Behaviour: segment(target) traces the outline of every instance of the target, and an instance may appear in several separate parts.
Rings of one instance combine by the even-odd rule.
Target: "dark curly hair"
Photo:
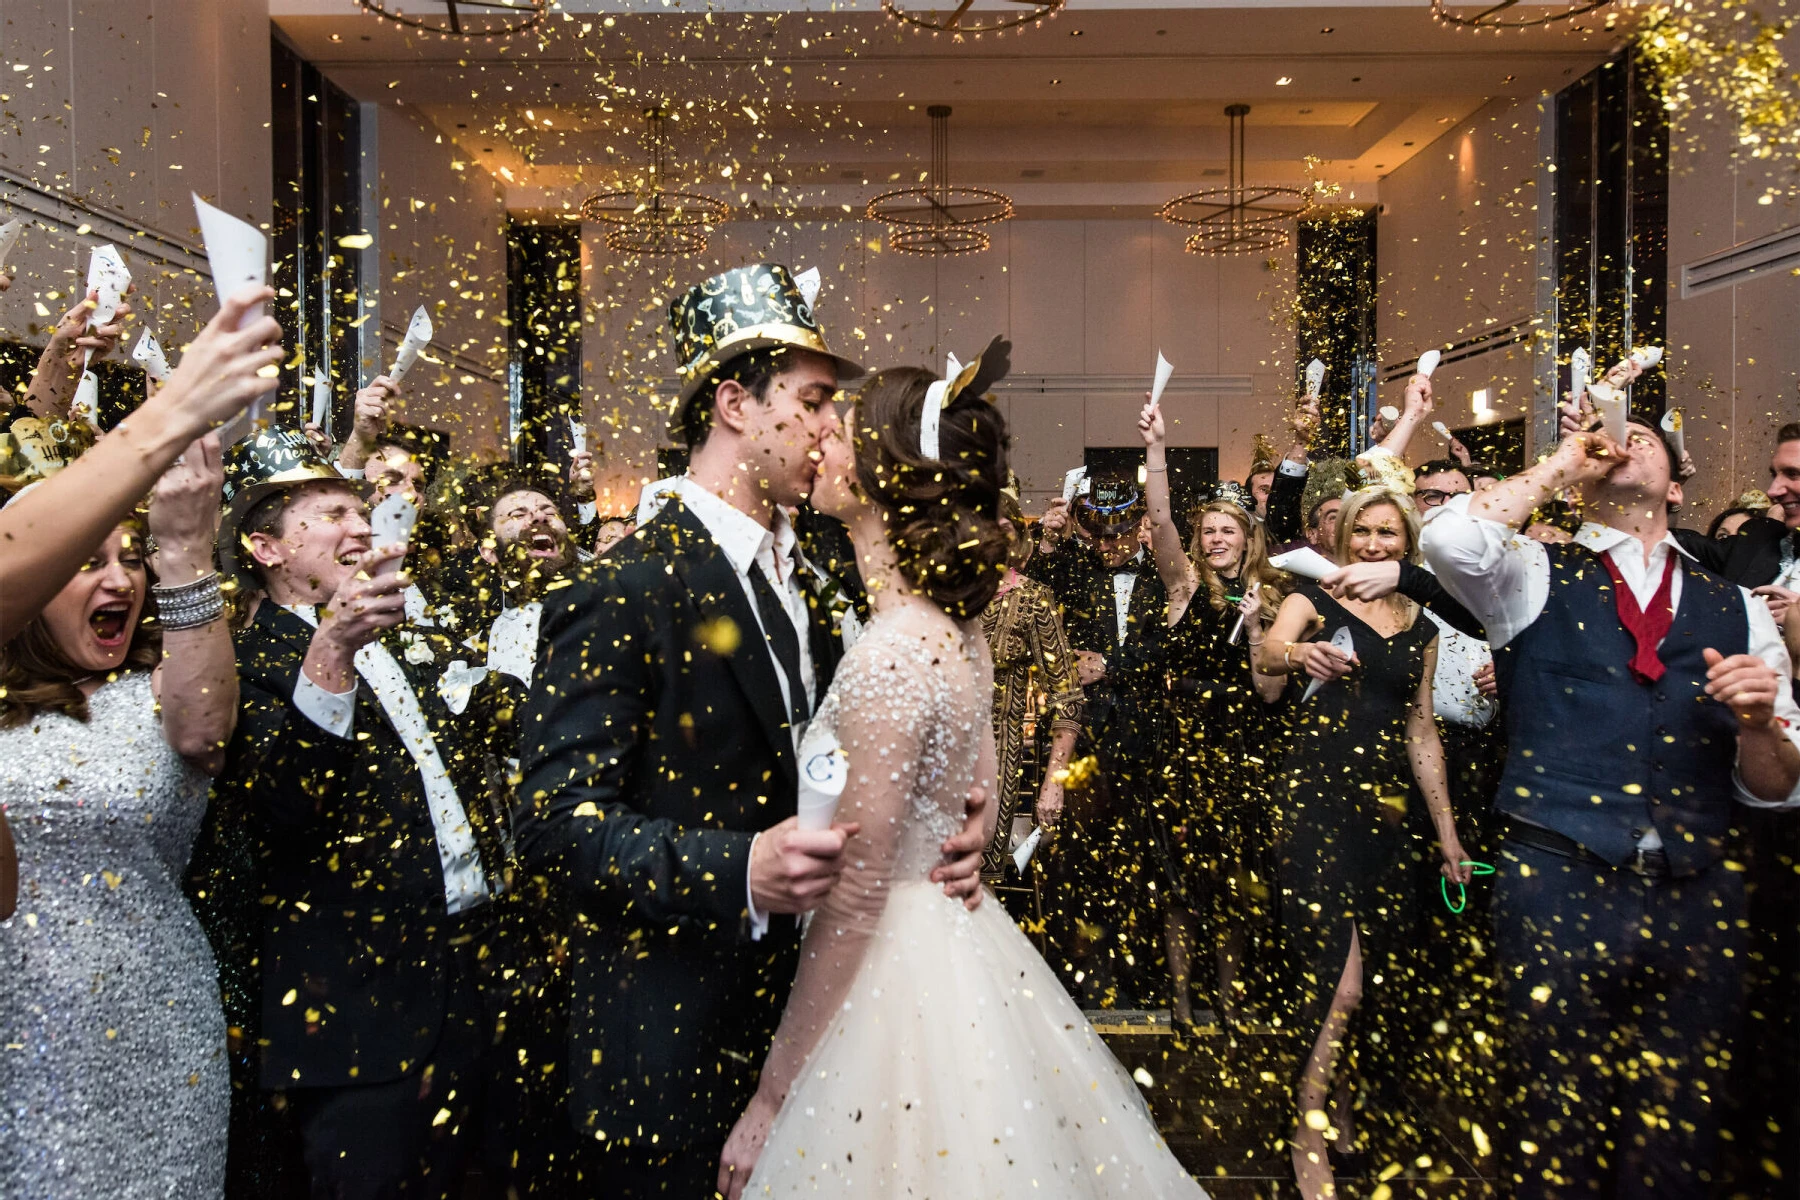
[[[926,460],[919,451],[920,422],[928,388],[938,378],[928,371],[909,367],[879,371],[859,393],[856,408],[856,474],[860,491],[887,514],[888,534],[906,579],[950,615],[965,620],[978,616],[992,599],[1003,577],[1009,542],[998,521],[1002,488],[1008,478],[1008,437],[1003,417],[991,404],[965,390],[942,412],[939,460]]]

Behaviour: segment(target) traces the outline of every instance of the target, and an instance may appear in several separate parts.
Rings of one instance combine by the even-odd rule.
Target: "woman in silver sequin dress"
[[[19,877],[18,911],[0,926],[0,1197],[219,1197],[223,1187],[229,1093],[225,1026],[211,950],[180,889],[180,881],[235,714],[237,687],[229,632],[222,620],[162,634],[144,616],[149,587],[142,523],[123,523],[25,631],[0,649],[0,800],[17,842]],[[216,437],[195,444],[159,484],[149,512],[160,581],[171,588],[209,575],[220,485]]]

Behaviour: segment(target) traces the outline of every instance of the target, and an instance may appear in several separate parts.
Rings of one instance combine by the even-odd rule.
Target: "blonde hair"
[[[1350,549],[1354,528],[1360,515],[1367,509],[1385,505],[1394,507],[1400,515],[1406,532],[1407,545],[1403,561],[1417,566],[1420,562],[1420,520],[1418,512],[1410,497],[1396,490],[1383,486],[1373,486],[1354,492],[1345,499],[1339,517],[1336,551],[1338,561],[1343,564],[1353,561]],[[1388,602],[1402,622],[1402,628],[1410,628],[1419,616],[1419,605],[1396,592],[1388,598]]]
[[[1201,549],[1201,534],[1205,517],[1214,514],[1227,515],[1236,522],[1245,535],[1245,546],[1238,578],[1241,585],[1260,584],[1259,617],[1265,625],[1273,620],[1282,598],[1282,584],[1287,576],[1270,565],[1264,528],[1237,503],[1223,499],[1206,502],[1193,509],[1190,515],[1191,533],[1188,552],[1212,608],[1221,613],[1231,606],[1223,580],[1207,561]]]

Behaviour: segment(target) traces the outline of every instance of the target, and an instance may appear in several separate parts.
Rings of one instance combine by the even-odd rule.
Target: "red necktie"
[[[1660,584],[1647,610],[1641,609],[1634,594],[1624,581],[1610,554],[1604,553],[1599,556],[1612,580],[1621,622],[1637,643],[1629,665],[1632,675],[1643,684],[1654,683],[1664,675],[1666,669],[1658,654],[1658,647],[1671,628],[1674,614],[1670,601],[1676,554],[1671,547]]]

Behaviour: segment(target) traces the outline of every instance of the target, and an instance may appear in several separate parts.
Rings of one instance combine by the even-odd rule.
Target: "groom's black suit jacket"
[[[738,576],[703,524],[677,499],[607,557],[576,569],[544,596],[538,671],[519,725],[522,780],[513,829],[525,868],[558,892],[568,916],[572,1117],[583,1135],[662,1151],[694,1146],[714,1153],[750,1097],[789,991],[798,959],[798,922],[778,916],[761,941],[750,940],[746,865],[753,836],[796,812],[796,766],[775,664]],[[822,605],[814,601],[810,642],[821,699],[840,653]]]

